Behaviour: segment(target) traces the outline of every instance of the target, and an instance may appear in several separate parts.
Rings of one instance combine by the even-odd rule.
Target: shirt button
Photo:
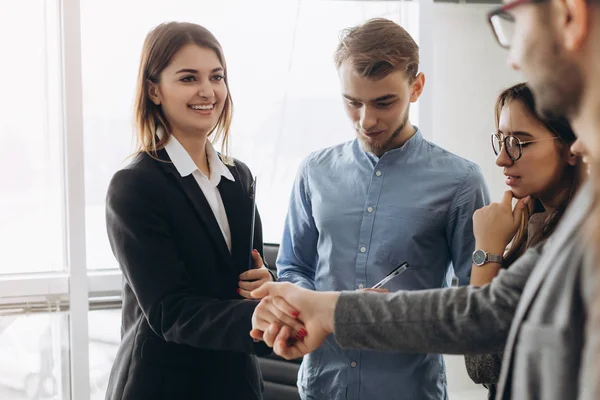
[[[373,212],[373,207],[368,207],[367,210],[370,214],[371,213]]]
[[[351,362],[351,367],[354,368],[357,366],[357,363],[354,361]]]
[[[363,289],[364,287],[364,286],[362,283],[358,285],[359,290],[360,289]]]
[[[365,253],[367,249],[366,250],[366,246],[365,248],[364,246],[360,248],[360,251],[363,253]]]
[[[380,171],[376,171],[376,176],[378,176],[378,177],[382,175],[382,172]]]

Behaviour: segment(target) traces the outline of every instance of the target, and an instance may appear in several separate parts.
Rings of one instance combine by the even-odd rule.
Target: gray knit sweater
[[[497,384],[499,380],[502,364],[503,353],[492,353],[490,354],[484,354],[466,355],[465,360],[466,368],[469,376],[475,383],[484,385],[489,390],[488,395],[488,399],[493,400],[496,394]],[[541,212],[532,215],[529,219],[527,233],[529,240],[526,247],[531,247],[540,243],[539,238],[545,222],[549,216],[549,213]]]

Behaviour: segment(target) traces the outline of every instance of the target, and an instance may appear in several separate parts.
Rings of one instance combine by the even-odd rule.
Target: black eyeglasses
[[[496,39],[503,48],[509,49],[513,39],[515,28],[515,21],[514,16],[509,12],[514,8],[527,3],[537,3],[545,1],[543,0],[514,0],[516,1],[509,2],[489,12],[487,16],[488,20]]]
[[[532,143],[541,141],[558,139],[558,137],[554,137],[534,140],[528,141],[521,141],[518,137],[510,135],[504,136],[504,139],[499,133],[492,133],[491,138],[493,151],[497,157],[500,153],[503,146],[506,152],[506,153],[513,162],[517,161],[521,158],[523,151],[523,146]]]

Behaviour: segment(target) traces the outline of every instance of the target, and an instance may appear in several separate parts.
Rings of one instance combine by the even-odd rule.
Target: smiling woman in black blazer
[[[124,275],[123,297],[122,340],[111,374],[106,398],[111,400],[194,399],[262,399],[262,380],[255,354],[267,354],[270,350],[250,338],[251,316],[258,302],[247,299],[248,292],[273,278],[262,262],[259,252],[252,252],[253,269],[249,270],[252,216],[251,173],[246,165],[230,157],[226,151],[233,104],[227,85],[227,68],[221,47],[215,37],[203,27],[187,23],[165,23],[153,29],[146,38],[140,64],[135,109],[138,150],[130,165],[115,174],[108,189],[106,216],[110,244]],[[263,244],[260,219],[256,213],[253,246],[262,253]],[[223,141],[222,153],[216,152],[209,139]]]

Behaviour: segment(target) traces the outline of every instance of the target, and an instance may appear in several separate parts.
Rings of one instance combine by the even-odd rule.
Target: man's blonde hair
[[[340,36],[340,42],[334,54],[335,64],[338,70],[343,63],[348,62],[361,76],[376,80],[381,79],[395,71],[403,71],[408,79],[412,82],[417,75],[419,66],[419,47],[407,31],[399,25],[390,20],[382,18],[375,18],[367,21],[360,25],[343,30]]]

